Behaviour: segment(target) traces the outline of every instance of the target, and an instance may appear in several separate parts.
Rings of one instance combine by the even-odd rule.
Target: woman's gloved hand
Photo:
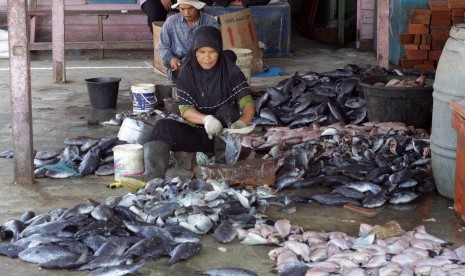
[[[204,125],[206,132],[211,140],[215,135],[219,135],[223,128],[221,122],[213,116],[211,115],[207,115],[203,120]]]
[[[247,127],[246,123],[239,119],[240,120],[238,120],[232,124],[231,124],[230,128],[233,129],[239,129]]]

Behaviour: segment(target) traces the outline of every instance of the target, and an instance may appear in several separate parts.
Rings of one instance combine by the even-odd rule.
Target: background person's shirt
[[[165,68],[170,68],[170,62],[173,57],[176,57],[182,60],[188,52],[192,44],[192,40],[193,32],[200,26],[213,26],[219,29],[220,27],[218,23],[213,16],[200,12],[200,17],[193,27],[189,28],[181,14],[179,13],[169,16],[163,25],[160,35],[160,39],[158,48],[159,56],[163,61]]]

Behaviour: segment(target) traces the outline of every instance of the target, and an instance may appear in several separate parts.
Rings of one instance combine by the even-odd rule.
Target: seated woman
[[[144,155],[145,171],[141,178],[148,180],[155,178],[164,178],[168,166],[170,151],[201,152],[214,152],[216,163],[225,163],[224,155],[225,145],[224,141],[218,136],[225,127],[234,128],[242,128],[249,125],[254,116],[255,109],[254,102],[249,93],[249,88],[246,78],[243,73],[235,64],[235,54],[230,50],[223,51],[221,33],[217,28],[209,26],[201,26],[193,33],[193,44],[180,70],[176,84],[181,115],[188,123],[185,123],[170,119],[161,119],[155,125],[151,141],[144,144]]]

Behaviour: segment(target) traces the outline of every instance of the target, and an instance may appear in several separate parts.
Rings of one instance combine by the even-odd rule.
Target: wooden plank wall
[[[152,40],[153,38],[147,23],[147,17],[142,13],[137,15],[110,15],[108,19],[104,20],[104,40],[126,41],[137,40]],[[98,39],[97,16],[67,16],[65,19],[65,41],[94,41]],[[84,0],[65,0],[65,9],[70,10],[140,10],[140,4],[86,4]],[[52,21],[50,17],[40,16],[36,20],[35,42],[46,42],[52,40],[51,29],[52,31]],[[52,0],[37,0],[37,10],[50,10],[52,6]],[[6,4],[6,0],[0,0],[0,7]]]
[[[375,11],[375,5],[373,0],[357,0],[358,17],[357,22],[358,26],[357,39],[357,48],[364,50],[373,50],[374,29]]]

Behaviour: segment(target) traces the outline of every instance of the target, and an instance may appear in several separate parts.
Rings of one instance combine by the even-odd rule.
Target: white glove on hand
[[[230,128],[233,129],[239,129],[247,127],[247,126],[243,121],[239,119],[240,120],[238,120],[232,124],[231,124]]]
[[[220,121],[213,116],[211,115],[207,115],[203,120],[204,126],[209,138],[212,139],[214,135],[215,136],[218,135],[222,130],[223,129],[222,124]]]

